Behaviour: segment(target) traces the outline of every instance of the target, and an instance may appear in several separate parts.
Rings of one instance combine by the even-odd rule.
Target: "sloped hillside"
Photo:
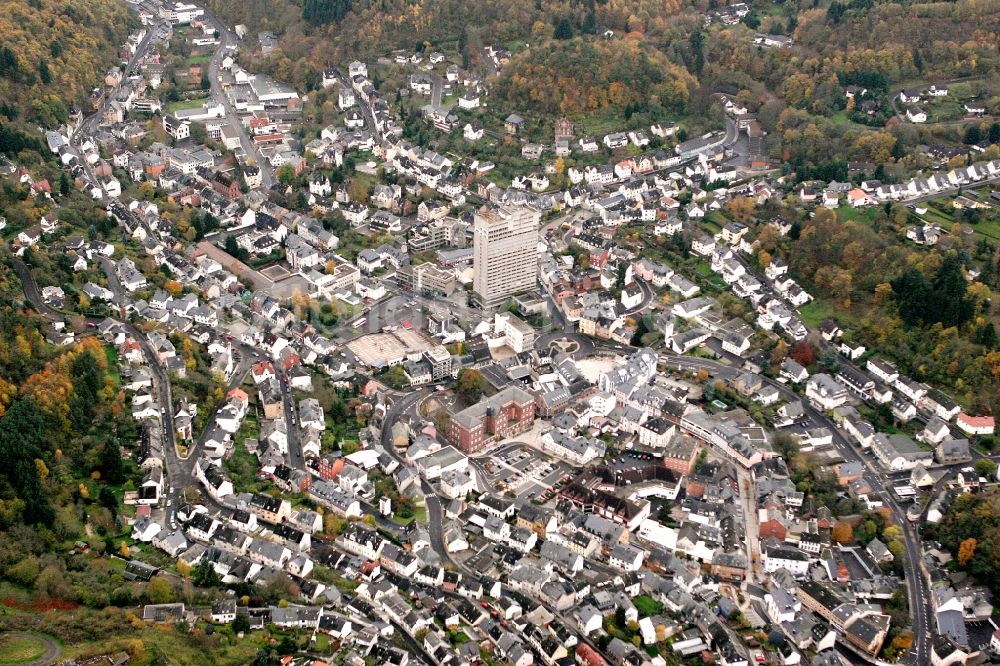
[[[606,40],[595,38],[579,38],[570,40],[549,40],[516,55],[502,73],[496,87],[497,95],[512,104],[521,104],[537,112],[571,114],[608,108],[624,108],[639,102],[648,103],[676,113],[683,111],[691,89],[697,82],[683,67],[673,64],[660,52],[637,40]]]
[[[117,50],[135,24],[135,19],[129,15],[125,3],[118,0],[0,0],[0,116],[12,117],[19,116],[48,125],[55,124],[65,119],[68,107],[87,96],[90,90],[99,83],[108,66],[117,62]]]

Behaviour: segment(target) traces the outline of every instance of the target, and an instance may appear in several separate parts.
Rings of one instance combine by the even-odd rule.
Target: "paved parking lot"
[[[645,467],[654,464],[654,462],[651,455],[633,452],[627,452],[622,454],[617,458],[607,460],[606,464],[616,470],[626,471]]]
[[[564,476],[572,472],[572,468],[569,464],[555,459],[522,443],[513,443],[497,450],[490,458],[477,461],[477,466],[486,485],[496,488],[499,483],[505,489],[515,493],[519,502],[529,501],[553,486]]]
[[[408,322],[414,329],[422,329],[425,324],[425,318],[418,302],[412,299],[408,294],[394,296],[383,301],[372,307],[367,313],[368,321],[364,327],[365,332],[374,333],[382,331],[384,327],[402,327],[404,322]]]

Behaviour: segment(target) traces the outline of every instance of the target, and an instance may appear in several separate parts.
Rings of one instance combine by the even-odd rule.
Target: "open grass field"
[[[413,508],[413,516],[409,518],[404,518],[395,513],[392,517],[393,522],[403,526],[408,525],[412,522],[425,523],[427,522],[427,511],[425,506],[418,505]]]
[[[826,319],[834,319],[841,323],[841,325],[850,324],[854,318],[851,314],[835,307],[824,300],[816,299],[799,308],[801,318],[808,327],[816,327]]]
[[[956,218],[961,221],[960,211],[953,208],[951,203],[955,197],[946,196],[926,202],[927,212],[922,216],[929,221],[939,224],[942,228],[950,230]],[[974,234],[996,241],[1000,241],[1000,218],[995,207],[985,211],[980,222],[971,226]],[[991,205],[996,202],[989,199],[989,193],[993,186],[987,186],[986,188],[971,190],[964,194],[970,198],[984,201]]]
[[[711,211],[698,223],[700,227],[706,230],[709,234],[713,235],[721,231],[722,229],[729,221],[720,211]]]
[[[63,647],[63,658],[78,658],[123,650],[129,641],[142,640],[142,652],[130,663],[141,666],[147,664],[166,663],[182,666],[195,666],[208,663],[224,666],[236,666],[251,663],[265,639],[264,634],[256,631],[240,639],[226,635],[204,636],[179,635],[173,627],[160,627],[151,626],[142,628],[137,634],[130,634],[128,640],[108,640],[96,642],[87,642]],[[206,662],[206,656],[211,653],[211,662]]]
[[[207,100],[207,98],[195,98],[197,99],[184,100],[168,103],[167,108],[168,112],[173,113],[180,110],[194,109],[202,107]]]
[[[830,116],[830,120],[835,123],[847,126],[854,129],[865,130],[871,130],[869,126],[854,122],[848,116],[846,111],[842,110]]]
[[[38,638],[29,635],[21,634],[14,635],[10,634],[0,635],[0,664],[24,664],[32,662],[40,658],[46,651],[46,644]]]
[[[845,205],[835,209],[838,220],[843,221],[850,220],[871,223],[877,211],[877,207],[874,206],[855,208],[849,205]]]

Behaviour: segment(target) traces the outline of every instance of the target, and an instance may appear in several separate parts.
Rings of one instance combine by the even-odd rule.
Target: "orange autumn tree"
[[[961,542],[958,551],[957,557],[960,566],[966,566],[972,559],[975,553],[978,543],[976,538],[969,537]]]
[[[853,539],[853,528],[849,523],[843,522],[837,522],[832,529],[832,538],[840,544],[845,544],[851,542]]]
[[[56,419],[64,430],[69,430],[69,401],[72,390],[72,383],[68,375],[61,370],[56,362],[50,362],[44,369],[28,377],[22,386],[20,393],[22,397],[31,397],[42,411]]]

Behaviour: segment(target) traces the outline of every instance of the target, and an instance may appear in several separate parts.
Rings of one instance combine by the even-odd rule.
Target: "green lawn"
[[[398,524],[403,525],[407,525],[414,521],[421,523],[427,523],[427,511],[425,506],[418,505],[413,508],[413,516],[410,518],[403,518],[397,514],[393,515],[392,520]]]
[[[211,54],[204,54],[191,56],[185,61],[187,65],[205,64],[211,60]]]
[[[845,221],[851,220],[871,223],[874,219],[878,207],[872,206],[857,208],[847,205],[835,209],[838,220]]]
[[[837,320],[842,325],[846,324],[852,320],[853,316],[849,313],[835,307],[831,304],[821,299],[816,299],[803,306],[799,309],[802,321],[809,327],[816,327],[823,321],[829,318]]]
[[[0,640],[0,664],[22,664],[36,660],[44,654],[46,648],[44,643],[38,639],[30,636],[21,636],[1,635]]]
[[[121,380],[118,364],[118,354],[116,348],[110,345],[105,345],[104,349],[108,365],[107,370],[107,374],[113,381],[116,389],[120,386]]]
[[[359,585],[357,581],[350,580],[336,574],[333,581],[334,586],[342,593],[347,594],[353,594]]]
[[[729,221],[720,211],[713,211],[709,213],[701,220],[700,225],[713,235],[721,230]]]
[[[695,271],[700,277],[705,278],[710,278],[713,274],[710,264],[706,261],[700,261],[694,266]]]
[[[928,118],[928,122],[938,122],[956,120],[962,118],[965,114],[964,108],[959,100],[950,95],[943,98],[929,100],[919,106],[927,113]]]
[[[641,617],[647,617],[661,613],[663,610],[663,604],[653,599],[647,595],[641,595],[633,599],[633,602],[639,612]]]
[[[107,559],[107,561],[109,568],[122,572],[124,571],[128,563],[125,559],[113,557]]]
[[[167,109],[170,114],[180,110],[194,109],[201,108],[207,100],[207,98],[195,98],[197,99],[181,100],[174,102],[172,102],[167,105]]]
[[[213,664],[235,666],[250,663],[266,639],[265,632],[252,632],[242,639],[237,639],[221,632],[202,640],[178,633],[171,627],[146,626],[134,634],[129,633],[127,640],[138,639],[143,642],[143,654],[130,663],[141,666],[149,664],[166,663],[181,666],[195,666],[205,663],[206,653],[211,653]],[[125,647],[125,637],[120,641],[103,640],[91,643],[82,643],[70,646],[63,645],[63,658],[74,658],[120,650]]]
[[[928,210],[923,217],[929,221],[939,224],[943,228],[950,230],[957,217],[961,222],[961,211],[954,209],[951,204],[953,197],[949,196],[928,201],[924,204]],[[975,234],[994,240],[1000,240],[1000,218],[993,209],[985,211],[984,219],[971,227]],[[984,196],[988,196],[989,189],[981,190],[971,190],[963,194],[975,199],[983,199]]]
[[[976,234],[987,237],[993,240],[1000,240],[1000,218],[994,218],[992,219],[984,220],[972,226],[972,228]]]
[[[847,115],[846,111],[841,110],[831,116],[830,120],[837,124],[845,125],[852,128],[859,129],[870,129],[868,126],[853,122]]]
[[[954,222],[953,218],[937,208],[928,207],[926,212],[920,217],[926,222],[936,224],[946,230],[950,231]]]

